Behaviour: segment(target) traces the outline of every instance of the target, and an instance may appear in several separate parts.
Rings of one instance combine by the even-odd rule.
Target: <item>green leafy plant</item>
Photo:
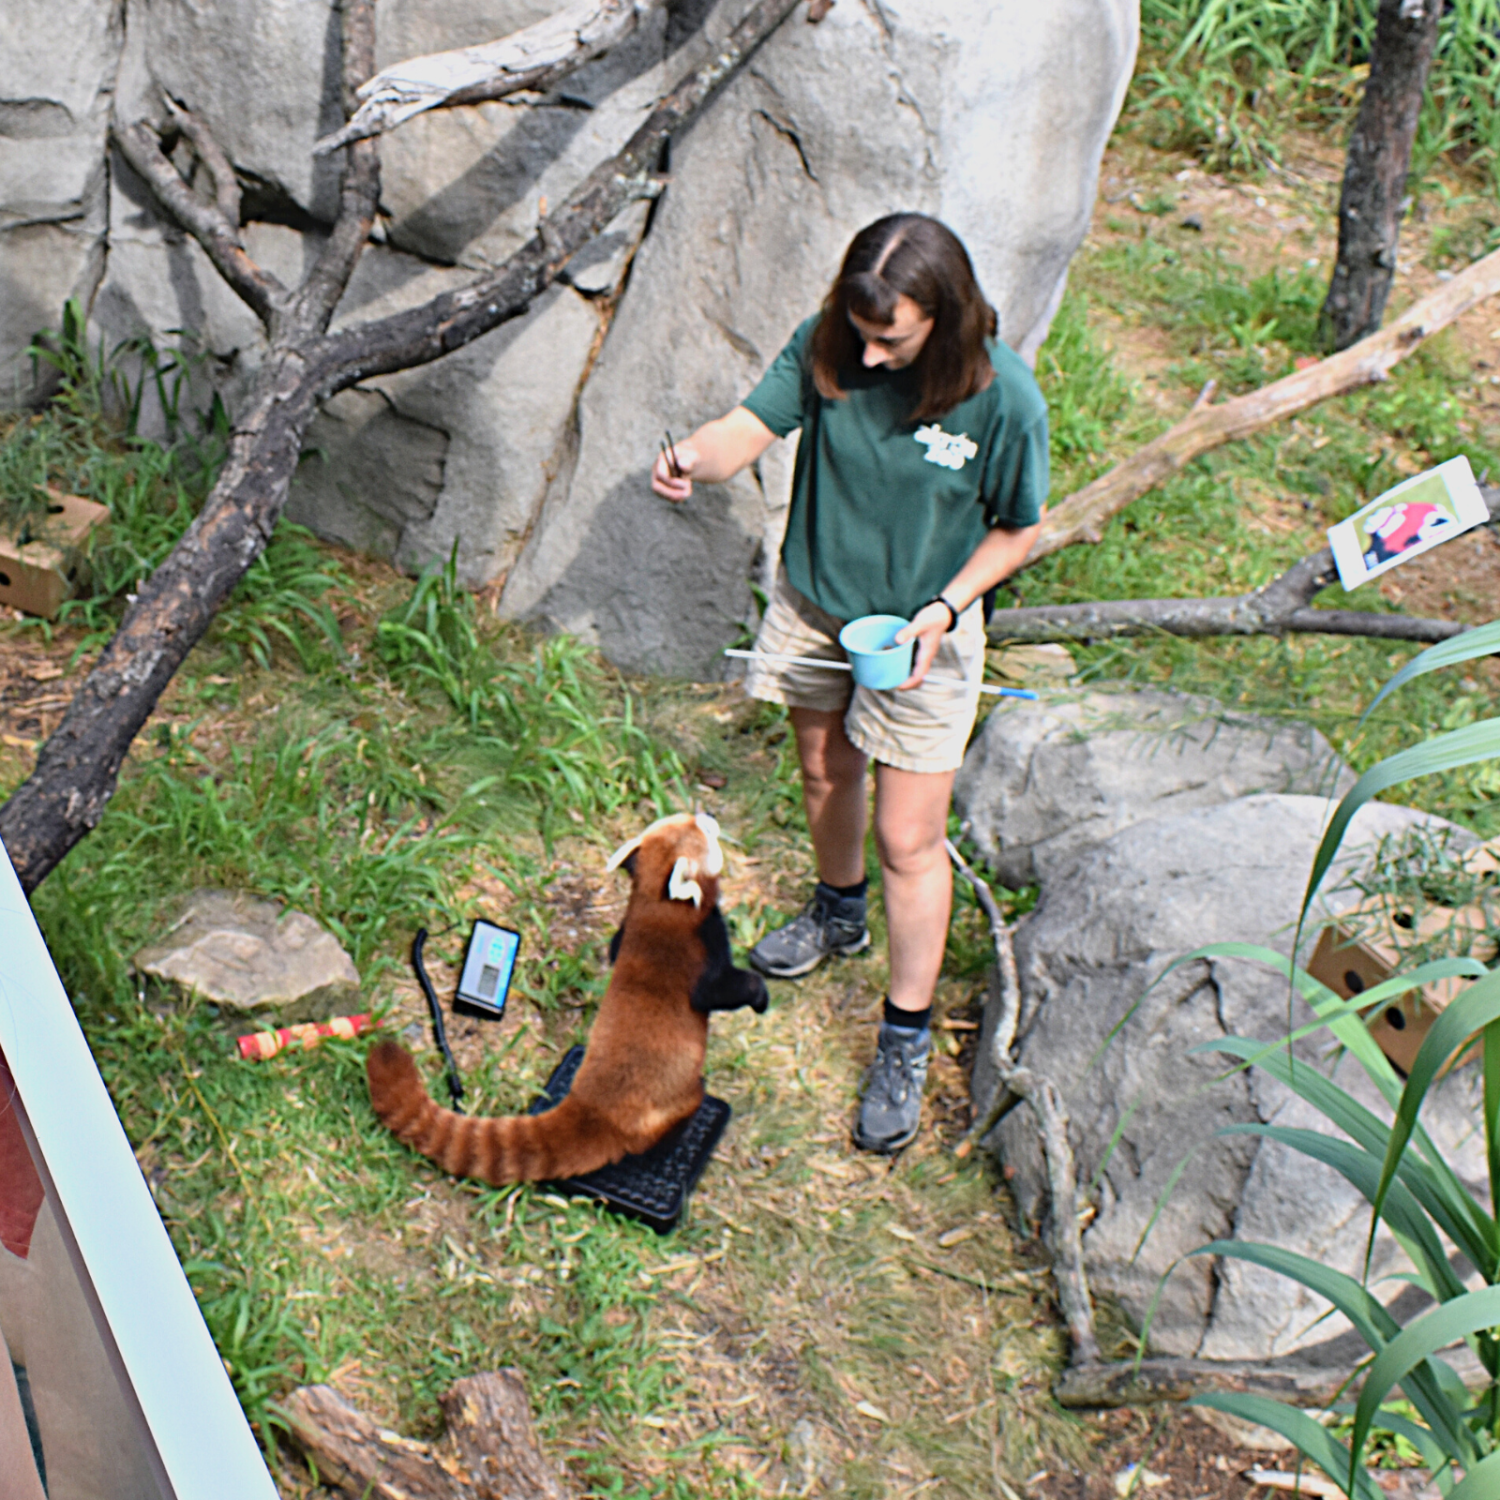
[[[1194,1253],[1236,1257],[1297,1280],[1347,1317],[1372,1352],[1350,1379],[1363,1378],[1347,1444],[1305,1412],[1262,1396],[1214,1393],[1196,1400],[1281,1432],[1350,1495],[1378,1500],[1381,1493],[1367,1469],[1367,1445],[1377,1425],[1411,1443],[1445,1495],[1467,1500],[1500,1494],[1500,1131],[1500,975],[1472,958],[1446,958],[1420,965],[1347,1003],[1280,954],[1254,945],[1216,944],[1190,955],[1254,958],[1281,968],[1317,1018],[1271,1047],[1233,1035],[1204,1045],[1245,1067],[1258,1066],[1317,1110],[1340,1135],[1252,1122],[1221,1133],[1257,1134],[1333,1167],[1369,1200],[1373,1212],[1362,1280],[1277,1246],[1217,1240]],[[1476,1033],[1482,1034],[1485,1138],[1490,1176],[1490,1202],[1478,1201],[1418,1122],[1422,1104],[1443,1069]],[[1299,931],[1357,809],[1377,793],[1411,777],[1443,771],[1500,753],[1500,719],[1489,719],[1448,732],[1387,757],[1365,772],[1338,805],[1316,853],[1302,905]],[[1437,978],[1456,975],[1473,980],[1434,1023],[1404,1084],[1367,1032],[1359,1011]],[[1367,1287],[1370,1259],[1378,1224],[1384,1223],[1416,1268],[1412,1277],[1438,1305],[1402,1327]],[[1351,1054],[1381,1092],[1394,1117],[1389,1126],[1311,1064],[1292,1058],[1291,1043],[1324,1027]],[[1474,630],[1422,653],[1391,679],[1369,710],[1418,675],[1492,653],[1500,644],[1500,622]],[[1439,1352],[1461,1338],[1470,1342],[1488,1379],[1473,1396]],[[1483,1284],[1472,1290],[1448,1258],[1451,1244]],[[1388,1402],[1398,1384],[1417,1417]]]

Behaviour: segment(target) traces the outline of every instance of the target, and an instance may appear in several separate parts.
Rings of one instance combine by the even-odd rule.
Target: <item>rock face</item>
[[[774,563],[792,461],[784,443],[750,475],[675,509],[648,495],[645,476],[663,426],[681,434],[737,402],[822,295],[852,232],[880,213],[911,207],[942,215],[965,237],[1010,343],[1034,356],[1088,221],[1100,157],[1134,63],[1136,0],[886,0],[837,6],[818,27],[796,13],[673,150],[672,185],[654,215],[638,204],[570,267],[563,284],[523,319],[434,364],[337,397],[317,419],[290,506],[294,518],[413,569],[457,554],[466,584],[506,580],[502,611],[582,633],[628,667],[718,676],[718,653],[753,612],[750,582]],[[20,351],[37,328],[57,325],[65,295],[94,296],[92,333],[110,346],[141,333],[170,346],[183,330],[196,352],[189,407],[219,389],[233,414],[264,348],[260,329],[103,142],[111,91],[121,117],[161,119],[163,89],[207,120],[236,165],[252,254],[295,281],[334,213],[334,169],[309,149],[337,118],[337,8],[328,0],[66,0],[11,8],[0,21],[0,192],[0,403],[28,372]],[[544,199],[554,204],[638,125],[644,109],[740,16],[745,0],[676,0],[544,103],[489,103],[417,117],[384,139],[381,235],[338,314],[344,323],[414,301],[503,258],[531,235]],[[505,35],[555,9],[559,0],[379,0],[376,60],[386,62]],[[630,284],[609,322],[633,255]]]
[[[359,999],[359,976],[351,959],[332,936],[307,915],[231,891],[200,890],[187,899],[161,939],[137,953],[132,963],[138,972],[186,994],[195,994],[237,1016],[278,1025],[323,1019],[349,1010]]]
[[[992,870],[1012,889],[1050,878],[1086,847],[1135,822],[1264,791],[1316,794],[1343,793],[1354,778],[1322,735],[1313,727],[1236,713],[1208,699],[1156,690],[1122,690],[1050,694],[1042,703],[1004,702],[990,714],[969,749],[955,785],[955,803]]]
[[[29,341],[42,329],[59,327],[65,301],[76,296],[87,308],[104,266],[107,199],[105,136],[122,32],[118,0],[59,0],[55,3],[8,5],[0,19],[0,406],[12,407],[30,396],[32,375],[24,356]]]
[[[938,214],[966,240],[1009,343],[1033,355],[1060,295],[1068,261],[1086,229],[1101,153],[1133,65],[1136,7],[1116,0],[1066,0],[1044,7],[989,0],[899,0],[877,7],[837,5],[818,27],[793,17],[672,152],[673,182],[633,268],[631,284],[579,406],[577,462],[550,487],[540,523],[501,597],[503,609],[591,639],[623,666],[684,675],[717,675],[716,655],[753,612],[748,580],[778,549],[789,489],[790,453],[781,452],[724,487],[704,487],[682,507],[664,506],[648,490],[657,431],[683,432],[731,408],[753,385],[801,320],[817,309],[854,229],[900,207]]]
[[[1038,907],[1015,931],[1024,1002],[1017,1056],[1055,1081],[1067,1103],[1081,1184],[1100,1174],[1096,1213],[1083,1241],[1093,1291],[1116,1298],[1139,1327],[1162,1274],[1180,1257],[1215,1237],[1276,1243],[1357,1275],[1369,1219],[1367,1205],[1341,1176],[1285,1148],[1248,1136],[1214,1137],[1223,1127],[1256,1120],[1332,1131],[1326,1122],[1257,1069],[1220,1080],[1223,1064],[1190,1049],[1227,1033],[1273,1043],[1287,1030],[1287,983],[1267,968],[1237,960],[1199,960],[1176,970],[1147,992],[1170,963],[1208,942],[1251,941],[1287,952],[1309,865],[1327,810],[1325,797],[1264,794],[1133,823],[1049,872]],[[1154,1349],[1233,1360],[1297,1354],[1303,1362],[1347,1362],[1349,1351],[1343,1320],[1316,1321],[1325,1308],[1296,1284],[1231,1260],[1217,1267],[1207,1257],[1183,1263],[1168,1283],[1149,1336]],[[1466,1180],[1485,1181],[1479,1070],[1461,1068],[1429,1097],[1422,1119]],[[1046,1184],[1034,1125],[1024,1107],[1005,1116],[990,1139],[1011,1169],[1022,1213],[1040,1214]],[[1335,890],[1381,836],[1435,820],[1409,809],[1369,803],[1354,819],[1328,889]],[[1402,1286],[1385,1278],[1405,1265],[1395,1244],[1382,1234],[1369,1284],[1389,1302]],[[1333,1076],[1373,1111],[1387,1113],[1357,1065],[1346,1058]],[[1136,1249],[1173,1172],[1186,1157],[1188,1164],[1138,1255]],[[1329,1042],[1315,1037],[1300,1045],[1299,1056],[1327,1072]],[[985,1058],[994,1005],[990,1006],[979,1050]],[[1122,1136],[1106,1164],[1104,1154],[1117,1127]],[[1299,1000],[1294,1020],[1311,1018]]]

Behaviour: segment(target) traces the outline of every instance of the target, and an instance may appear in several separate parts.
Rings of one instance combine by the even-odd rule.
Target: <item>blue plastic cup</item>
[[[839,642],[848,655],[856,683],[872,690],[891,690],[911,675],[915,640],[895,644],[895,635],[911,622],[895,615],[875,614],[849,621],[840,631]]]

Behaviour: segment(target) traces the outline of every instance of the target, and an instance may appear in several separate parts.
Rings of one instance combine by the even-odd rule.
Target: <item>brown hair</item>
[[[871,323],[888,325],[893,321],[898,297],[907,296],[935,323],[912,367],[920,386],[911,421],[937,418],[988,386],[994,373],[984,342],[997,334],[998,316],[982,294],[963,243],[943,223],[922,214],[904,213],[887,216],[863,228],[850,243],[838,276],[824,301],[823,313],[811,340],[812,372],[819,393],[830,400],[845,397],[839,375],[860,363],[865,343],[848,319],[851,312]]]

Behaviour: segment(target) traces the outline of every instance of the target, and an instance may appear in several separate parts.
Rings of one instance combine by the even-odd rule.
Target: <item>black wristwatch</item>
[[[934,603],[941,604],[948,610],[950,617],[950,622],[944,633],[951,633],[959,621],[960,613],[944,595],[940,594],[922,604],[920,608],[924,609]]]

